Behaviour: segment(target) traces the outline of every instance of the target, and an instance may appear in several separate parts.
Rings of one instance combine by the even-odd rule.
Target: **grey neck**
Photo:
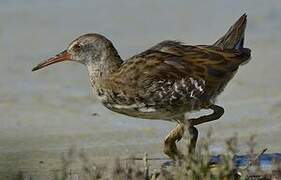
[[[99,56],[93,57],[92,61],[88,61],[90,62],[86,64],[87,66],[91,82],[93,88],[98,89],[101,85],[102,82],[111,74],[117,71],[123,62],[116,49],[115,49],[112,45],[107,47],[102,50]]]

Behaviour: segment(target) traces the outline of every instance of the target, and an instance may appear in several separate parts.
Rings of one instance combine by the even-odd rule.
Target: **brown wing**
[[[152,105],[155,104],[162,106],[170,104],[175,107],[176,103],[181,103],[189,101],[193,104],[204,101],[203,99],[207,102],[211,101],[217,94],[222,91],[227,82],[231,79],[241,63],[245,62],[250,57],[250,50],[246,49],[237,50],[225,49],[209,46],[188,46],[172,41],[165,41],[148,50],[127,60],[122,66],[119,72],[115,73],[112,77],[111,81],[112,88],[118,89],[117,87],[121,85],[127,87],[123,89],[122,93],[128,94],[132,97],[139,98],[139,101]],[[198,106],[203,106],[198,104],[193,110],[199,108]],[[135,100],[129,100],[127,104],[129,104]]]
[[[205,81],[206,85],[206,94],[211,97],[211,96],[215,96],[221,92],[227,83],[233,76],[238,69],[239,65],[243,64],[249,60],[250,56],[250,50],[246,48],[236,49],[225,49],[213,46],[200,45],[198,46],[190,46],[182,45],[181,43],[172,41],[165,41],[153,47],[151,50],[158,53],[160,52],[175,55],[172,57],[168,57],[162,60],[163,64],[161,64],[162,71],[156,73],[170,75],[178,70],[176,74],[181,77],[187,75],[197,79],[201,79]],[[145,57],[148,54],[153,53],[148,51],[140,55]],[[172,66],[175,71],[171,72],[169,70]]]

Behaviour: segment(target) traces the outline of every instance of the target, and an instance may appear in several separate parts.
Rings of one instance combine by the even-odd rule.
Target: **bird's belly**
[[[162,81],[157,83],[149,88],[141,87],[146,90],[142,90],[135,94],[131,94],[125,93],[121,90],[115,89],[96,89],[98,97],[105,107],[106,107],[112,111],[134,117],[142,118],[147,119],[157,119],[170,120],[174,118],[187,112],[198,110],[202,108],[206,99],[202,97],[203,93],[204,82],[198,80],[198,81],[192,78],[188,78],[173,83],[171,82],[166,82]]]
[[[147,107],[142,105],[135,104],[127,105],[111,104],[105,103],[103,101],[103,105],[112,111],[122,114],[134,117],[146,119],[154,119],[171,120],[178,116],[183,114],[189,111],[188,107],[183,106],[179,107],[168,107],[170,106],[164,107],[157,107],[151,106]]]

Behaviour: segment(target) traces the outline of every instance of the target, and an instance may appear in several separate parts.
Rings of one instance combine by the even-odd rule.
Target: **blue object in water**
[[[266,154],[260,155],[257,162],[262,170],[271,170],[274,163],[274,161],[278,161],[281,162],[281,153],[273,153],[271,154]],[[235,155],[233,160],[235,167],[239,168],[248,166],[250,163],[251,159],[250,155]],[[219,155],[215,155],[217,156],[212,156],[209,162],[210,164],[214,165],[218,165],[223,163],[223,156]],[[165,161],[162,165],[162,167],[174,166],[174,161]]]
[[[257,162],[260,166],[262,170],[267,170],[271,168],[272,168],[274,161],[281,161],[281,153],[274,153],[270,154],[266,154],[260,155]],[[250,164],[251,159],[250,155],[235,155],[233,160],[234,164],[237,168],[246,166]],[[223,161],[223,157],[220,155],[216,155],[218,156],[212,156],[210,160],[210,164],[221,164]]]

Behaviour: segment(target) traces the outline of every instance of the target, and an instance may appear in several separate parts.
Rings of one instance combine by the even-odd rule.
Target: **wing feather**
[[[205,46],[201,45],[195,46],[191,46],[183,45],[182,43],[173,41],[164,41],[149,49],[137,55],[130,58],[122,64],[122,69],[116,73],[116,77],[124,77],[123,82],[119,79],[116,83],[116,87],[123,83],[127,92],[121,92],[132,94],[143,102],[149,105],[158,102],[158,105],[170,104],[176,106],[172,103],[183,103],[189,101],[195,104],[195,109],[201,106],[199,103],[212,101],[223,89],[227,83],[233,76],[241,64],[250,58],[250,50],[245,48],[243,49],[224,49],[212,46]],[[110,82],[114,81],[114,76],[112,76],[113,80]]]

